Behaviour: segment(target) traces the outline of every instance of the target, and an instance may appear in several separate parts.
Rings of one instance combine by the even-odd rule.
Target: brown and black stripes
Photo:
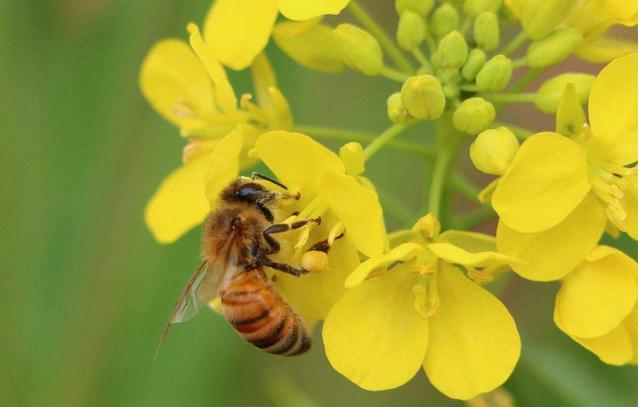
[[[267,277],[262,269],[256,268],[238,274],[221,288],[220,294],[223,312],[226,318],[243,338],[255,346],[269,353],[288,356],[303,353],[310,348],[311,343],[302,320],[286,303],[270,284]]]

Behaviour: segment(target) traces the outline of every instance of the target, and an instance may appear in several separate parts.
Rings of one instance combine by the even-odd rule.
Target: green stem
[[[382,71],[381,70],[380,75],[389,79],[395,81],[402,83],[407,79],[407,75],[399,71],[393,69],[386,66],[383,66]]]
[[[504,93],[500,94],[483,94],[482,96],[489,100],[493,102],[504,103],[530,103],[534,101],[536,97],[536,93]]]
[[[537,68],[530,70],[516,81],[513,85],[509,91],[515,93],[520,92],[526,88],[542,71],[541,69]]]
[[[511,40],[500,53],[501,54],[505,56],[507,56],[520,47],[527,39],[526,32],[522,31],[514,37]]]
[[[530,136],[534,133],[534,131],[518,126],[509,123],[498,121],[496,121],[495,124],[497,126],[503,126],[508,128],[515,134],[518,139],[523,140],[527,139]]]
[[[512,68],[516,69],[519,68],[527,66],[527,58],[525,57],[523,57],[512,61]]]
[[[480,189],[468,180],[462,176],[458,174],[453,174],[449,182],[451,187],[467,198],[473,201],[477,201],[479,192],[480,194]]]
[[[427,26],[425,34],[425,41],[430,52],[432,55],[435,51],[436,53],[437,46],[435,41],[431,33],[429,28]]]
[[[342,129],[330,128],[314,126],[294,126],[293,131],[310,135],[319,138],[330,140],[349,142],[354,141],[366,144],[373,142],[377,136],[371,133]],[[391,148],[395,150],[430,158],[435,155],[435,147],[412,142],[394,140],[387,143],[387,147]]]
[[[483,207],[475,211],[465,215],[459,217],[454,219],[451,224],[451,228],[455,229],[464,230],[469,230],[473,228],[478,225],[487,221],[495,216],[495,211],[489,206],[483,206]]]
[[[364,156],[365,160],[370,159],[374,155],[384,146],[405,130],[407,129],[407,125],[394,124],[383,132],[370,143],[364,150]]]
[[[464,85],[460,85],[460,90],[468,92],[478,92],[478,88],[477,85],[473,84],[462,84]]]
[[[440,214],[440,211],[445,182],[449,174],[452,160],[458,145],[457,131],[451,125],[448,121],[451,119],[443,117],[437,123],[437,138],[436,161],[435,161],[427,199],[428,205],[428,211],[438,218]]]
[[[434,71],[428,59],[425,55],[419,48],[415,48],[412,52],[412,53],[416,59],[429,73],[433,73]]]
[[[377,39],[381,46],[396,65],[400,69],[405,72],[410,73],[415,70],[409,61],[398,47],[378,24],[360,4],[355,0],[351,0],[347,7],[349,11],[364,27],[367,30]]]

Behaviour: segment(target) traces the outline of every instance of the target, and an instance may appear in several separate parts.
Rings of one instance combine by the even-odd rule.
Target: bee
[[[300,354],[310,349],[311,341],[303,320],[282,298],[265,272],[264,266],[297,276],[305,275],[309,270],[273,261],[269,257],[279,252],[281,246],[272,235],[303,227],[311,222],[322,223],[319,217],[287,223],[274,223],[272,208],[283,199],[300,199],[300,194],[293,195],[287,192],[287,187],[279,182],[259,174],[249,177],[239,177],[221,192],[219,206],[210,214],[204,226],[201,264],[187,283],[171,313],[157,348],[156,355],[162,342],[173,324],[190,320],[204,306],[220,295],[222,313],[239,335],[258,348],[270,353],[287,356]],[[271,191],[256,181],[257,177],[281,187],[285,192]],[[310,251],[329,252],[327,240],[311,245]]]

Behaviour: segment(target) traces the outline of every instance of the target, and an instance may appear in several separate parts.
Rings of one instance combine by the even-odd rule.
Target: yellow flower
[[[534,280],[547,281],[561,278],[575,268],[599,240],[608,220],[620,230],[625,231],[637,241],[637,167],[629,168],[637,159],[637,55],[633,54],[613,61],[603,69],[594,81],[589,99],[589,111],[590,127],[585,125],[583,132],[573,139],[551,132],[538,133],[525,141],[518,151],[510,167],[498,183],[492,198],[492,203],[500,217],[497,236],[498,247],[500,251],[527,262],[513,267],[523,277]]]
[[[339,14],[343,8],[347,5],[349,0],[317,0],[313,1],[295,0],[216,0],[212,6],[206,18],[204,28],[204,34],[206,41],[210,44],[220,61],[231,68],[238,70],[248,67],[254,59],[265,47],[271,34],[278,12],[282,13],[287,18],[293,20],[307,20],[327,14]]]
[[[554,321],[559,328],[577,342],[594,353],[604,362],[615,365],[637,363],[637,263],[620,251],[606,246],[596,246],[579,266],[562,280],[562,286],[557,294],[554,313]]]
[[[299,277],[278,273],[276,283],[287,299],[297,310],[310,319],[324,319],[329,309],[344,290],[344,279],[359,263],[357,250],[368,256],[380,255],[386,246],[386,237],[382,212],[377,195],[366,178],[357,175],[363,170],[362,150],[351,143],[342,150],[343,159],[306,135],[284,131],[272,131],[261,135],[255,145],[252,155],[260,159],[292,193],[300,193],[301,199],[274,211],[275,222],[290,222],[321,216],[321,225],[310,224],[306,227],[276,236],[282,247],[281,252],[272,258],[295,267],[301,267],[307,249],[317,242],[327,239],[331,246],[328,255],[329,265],[328,270]],[[222,189],[238,176],[240,166],[238,157],[242,147],[242,135],[232,133],[215,147],[206,176],[206,192],[212,206],[216,206],[218,197]],[[345,172],[347,168],[356,170],[356,174]],[[343,231],[345,237],[336,239]]]
[[[518,261],[495,251],[495,244],[492,237],[471,232],[451,231],[439,234],[439,224],[430,214],[417,222],[412,231],[401,232],[405,241],[384,254],[367,259],[345,280],[349,290],[337,301],[324,322],[323,339],[328,360],[336,370],[361,387],[370,390],[383,390],[397,387],[409,381],[422,366],[432,384],[450,398],[469,399],[500,386],[510,375],[520,355],[520,340],[514,320],[502,303],[477,283],[487,282],[507,264]],[[459,267],[466,269],[470,279],[465,276]]]
[[[202,222],[211,209],[204,193],[204,176],[212,152],[221,138],[232,132],[241,134],[244,154],[252,147],[258,135],[266,129],[287,128],[292,124],[287,102],[276,88],[272,73],[264,57],[257,58],[252,68],[259,107],[251,103],[248,94],[242,97],[239,109],[237,99],[222,67],[214,56],[209,46],[204,43],[196,26],[191,23],[188,28],[190,35],[190,45],[178,39],[164,40],[155,45],[146,57],[141,68],[140,85],[143,94],[152,106],[165,118],[180,128],[181,134],[190,139],[183,153],[183,164],[166,178],[152,197],[145,210],[145,221],[156,239],[162,243],[171,243]],[[245,168],[252,161],[245,158],[242,163]]]

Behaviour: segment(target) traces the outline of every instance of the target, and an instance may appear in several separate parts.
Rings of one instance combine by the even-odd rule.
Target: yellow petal
[[[222,63],[236,70],[240,70],[249,66],[253,60],[263,49],[267,43],[278,12],[276,0],[216,0],[212,6],[205,20],[204,31],[205,40],[210,44],[215,54]]]
[[[633,26],[637,25],[638,2],[634,0],[597,0],[597,3],[614,23],[621,24],[628,26]]]
[[[481,393],[487,392],[501,385],[510,376],[520,355],[520,340],[515,323],[508,311],[500,301],[487,291],[467,279],[455,267],[444,265],[438,273],[438,292],[441,302],[438,312],[429,319],[430,328],[429,347],[424,364],[424,368],[432,384],[439,390],[449,397],[457,399],[469,399]]]
[[[277,83],[274,71],[267,57],[263,51],[253,60],[250,69],[254,90],[258,105],[264,110],[271,115],[273,115],[274,109],[269,92],[269,88],[277,86]]]
[[[355,178],[332,171],[327,171],[321,179],[319,192],[331,209],[345,225],[345,237],[353,243],[359,251],[369,257],[381,255],[386,244],[386,235],[382,210],[376,193],[360,184]]]
[[[629,331],[625,327],[624,322],[610,331],[603,335],[591,338],[582,338],[571,336],[574,340],[599,357],[604,362],[613,365],[621,365],[632,362],[634,357],[635,351],[633,341]]]
[[[278,6],[282,14],[289,19],[294,20],[306,20],[323,15],[331,14],[332,15],[337,15],[345,8],[349,1],[350,0],[317,0],[313,1],[303,0],[277,0]]]
[[[504,264],[519,264],[519,260],[501,253],[486,251],[473,253],[449,243],[433,243],[427,245],[428,249],[434,253],[439,258],[451,264],[458,264],[467,266],[482,267]]]
[[[243,145],[244,134],[247,130],[247,126],[239,125],[220,141],[216,146],[209,159],[204,181],[206,195],[213,209],[219,204],[219,196],[223,189],[238,177],[240,168],[240,158]]]
[[[636,304],[630,315],[627,316],[623,322],[625,328],[630,338],[633,354],[631,360],[628,362],[637,365],[638,361],[638,305]]]
[[[518,151],[510,167],[498,185],[493,195],[492,202],[502,221],[512,229],[525,233],[538,232],[555,226],[574,210],[591,188],[588,179],[588,167],[585,148],[556,133],[544,132],[532,136],[525,141]]]
[[[272,172],[292,190],[297,190],[304,186],[318,192],[320,176],[327,171],[333,171],[344,174],[344,165],[337,155],[305,134],[282,131],[271,131],[260,136],[256,144],[255,151]]]
[[[455,230],[448,230],[439,235],[436,241],[449,243],[459,247],[469,252],[475,253],[480,252],[493,251],[493,252],[497,251],[496,242],[496,238],[492,236],[481,233]]]
[[[166,119],[187,131],[204,127],[208,123],[204,122],[204,117],[214,114],[215,110],[212,85],[203,66],[186,43],[175,38],[158,42],[148,53],[142,65],[140,76],[140,87],[143,94],[150,104]]]
[[[520,233],[508,227],[504,222],[500,221],[497,230],[497,243],[499,251],[524,261],[526,263],[513,265],[513,270],[524,278],[536,281],[548,281],[560,279],[575,269],[598,242],[606,225],[607,218],[598,201],[593,194],[588,194],[576,209],[560,223],[553,227],[544,231],[535,233]]]
[[[492,199],[493,194],[498,184],[502,178],[503,177],[498,177],[482,189],[479,193],[477,199],[482,203],[490,203]]]
[[[637,116],[638,105],[637,100],[637,53],[614,60],[599,73],[592,86],[588,104],[589,118],[593,135],[590,140],[591,148],[602,158],[607,159],[615,163],[625,165],[637,161],[638,139],[637,130],[638,125]]]
[[[282,273],[278,273],[276,283],[286,299],[296,310],[306,317],[321,320],[325,319],[333,304],[340,298],[344,291],[344,282],[347,275],[359,265],[359,258],[355,248],[347,239],[339,239],[331,247],[329,253],[329,270],[325,272],[311,273],[301,277],[297,277]]]
[[[631,186],[624,191],[624,196],[621,202],[621,204],[626,213],[626,217],[623,222],[626,231],[633,239],[638,240],[638,202],[637,173],[629,177],[626,180]]]
[[[554,313],[554,319],[559,328],[570,335],[585,338],[597,337],[605,334],[621,323],[626,316],[630,314],[637,300],[637,263],[620,251],[606,247],[598,251],[603,252],[606,256],[585,261],[564,279],[562,286],[557,295]]]
[[[605,36],[599,36],[581,43],[574,52],[580,58],[587,61],[597,63],[607,63],[615,59],[637,52],[637,44],[633,42]]]
[[[391,264],[397,262],[405,262],[417,256],[422,252],[422,248],[419,244],[413,243],[404,243],[395,247],[385,254],[367,259],[367,260],[359,265],[348,277],[345,282],[346,287],[354,287],[364,281],[372,271],[386,267]]]
[[[204,185],[204,176],[209,160],[209,155],[202,155],[191,160],[170,174],[162,183],[145,208],[145,222],[159,243],[172,243],[196,226],[202,223],[210,210],[205,194]]]
[[[414,296],[410,293],[415,283],[415,275],[402,267],[398,267],[377,277],[365,281],[357,287],[347,290],[343,297],[332,308],[324,323],[322,336],[327,357],[333,368],[359,386],[368,390],[383,390],[397,387],[409,381],[419,369],[427,349],[428,339],[428,325],[426,320],[419,317],[414,308]]]
[[[213,85],[215,98],[217,104],[224,113],[231,114],[237,111],[237,100],[235,94],[223,68],[216,58],[210,46],[203,41],[198,28],[195,24],[189,24],[188,29],[190,36],[190,43],[195,53],[199,57],[207,72]]]

